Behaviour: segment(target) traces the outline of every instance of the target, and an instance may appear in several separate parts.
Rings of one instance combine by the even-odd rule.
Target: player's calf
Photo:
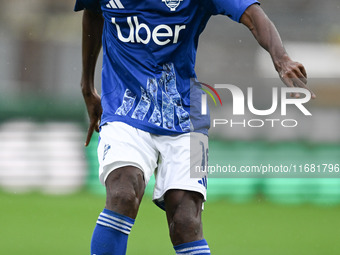
[[[119,168],[111,172],[107,178],[105,183],[107,192],[106,207],[99,215],[95,229],[93,233],[91,244],[91,255],[125,255],[127,246],[128,236],[134,223],[143,194],[144,193],[145,185],[142,172],[137,168],[129,166]]]
[[[181,190],[169,190],[165,195],[165,205],[171,241],[173,243],[176,254],[198,254],[196,255],[205,254],[205,255],[210,254],[210,249],[205,239],[203,239],[203,235],[201,218],[203,198],[200,193]]]

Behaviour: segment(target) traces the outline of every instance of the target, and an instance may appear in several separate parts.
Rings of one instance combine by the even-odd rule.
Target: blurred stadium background
[[[83,147],[87,125],[87,117],[80,91],[81,53],[81,13],[72,13],[73,1],[33,0],[0,1],[0,161],[0,254],[88,254],[88,246],[95,220],[104,204],[104,191],[97,178],[96,134],[88,148]],[[262,6],[277,27],[291,56],[305,65],[309,76],[309,85],[319,98],[307,104],[313,117],[302,117],[301,113],[291,108],[288,117],[298,119],[299,125],[295,128],[237,128],[219,127],[211,130],[210,163],[227,162],[234,165],[270,162],[274,164],[291,163],[324,163],[335,164],[340,163],[340,4],[338,0],[318,1],[314,0],[262,1]],[[209,181],[209,193],[204,214],[204,226],[214,254],[339,254],[340,245],[338,239],[340,232],[340,178],[216,178]],[[270,58],[261,50],[247,29],[222,17],[213,17],[203,34],[200,42],[196,68],[199,80],[211,84],[223,83],[234,84],[246,91],[246,87],[254,87],[256,108],[268,109],[271,104],[271,88],[282,86],[273,69]],[[151,181],[130,240],[128,254],[157,254],[158,247],[165,247],[164,254],[173,254],[168,238],[164,214],[152,205],[151,198],[153,181]],[[210,106],[212,117],[229,119],[231,96],[223,94],[224,107]],[[97,88],[100,88],[100,61],[97,74]]]

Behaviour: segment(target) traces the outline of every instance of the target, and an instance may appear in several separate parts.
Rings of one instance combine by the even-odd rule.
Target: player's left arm
[[[258,42],[270,55],[274,64],[275,68],[279,75],[282,81],[289,87],[296,87],[308,89],[312,93],[312,98],[316,98],[315,94],[307,87],[307,74],[304,67],[301,63],[293,61],[289,56],[286,51],[282,43],[279,33],[274,25],[264,12],[261,7],[257,4],[253,4],[247,8],[241,17],[240,22],[249,28],[252,33]],[[299,97],[299,94],[294,94],[291,96]]]

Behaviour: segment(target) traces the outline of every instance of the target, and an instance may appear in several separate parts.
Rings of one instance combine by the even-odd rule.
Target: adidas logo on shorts
[[[104,159],[105,161],[106,154],[107,156],[108,150],[112,147],[108,144],[105,144],[104,149],[103,161]]]

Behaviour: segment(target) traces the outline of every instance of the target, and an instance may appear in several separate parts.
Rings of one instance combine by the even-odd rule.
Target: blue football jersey
[[[148,132],[163,135],[171,135],[194,131],[207,134],[210,123],[209,114],[201,115],[201,100],[203,92],[200,84],[197,80],[194,68],[199,36],[204,29],[211,15],[223,14],[238,22],[247,7],[258,2],[254,0],[115,0],[76,0],[75,11],[86,9],[101,12],[104,18],[103,41],[102,93],[101,97],[103,110],[101,125],[114,121],[120,121]]]

